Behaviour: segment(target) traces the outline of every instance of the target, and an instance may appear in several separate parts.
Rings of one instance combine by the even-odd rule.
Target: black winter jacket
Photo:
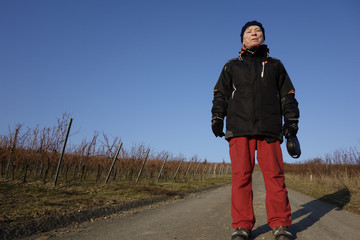
[[[268,49],[266,45],[262,45],[254,52],[247,51],[243,48],[239,57],[231,60],[226,63],[214,88],[214,94],[212,112],[213,117],[217,116],[221,118],[226,117],[226,129],[225,138],[228,140],[233,137],[250,136],[261,136],[282,141],[282,115],[287,120],[297,120],[299,116],[298,104],[295,98],[295,90],[291,81],[283,65],[280,60],[268,56]]]

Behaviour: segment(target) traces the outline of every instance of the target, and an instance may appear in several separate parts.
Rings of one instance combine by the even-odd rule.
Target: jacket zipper
[[[263,63],[262,61],[262,68],[261,77],[262,79],[264,75],[265,65],[267,62],[268,61],[264,61]]]
[[[259,126],[259,134],[261,135],[263,130],[262,127],[262,123],[261,118],[262,120],[261,113],[261,107],[260,109],[261,103],[261,98],[260,93],[261,85],[261,81],[259,81],[258,84],[258,110]],[[262,64],[261,78],[263,78],[264,77],[265,65],[267,62],[268,61],[263,61]]]

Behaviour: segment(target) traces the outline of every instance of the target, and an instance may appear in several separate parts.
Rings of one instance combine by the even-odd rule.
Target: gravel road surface
[[[108,217],[72,226],[36,236],[30,239],[72,239],[76,240],[103,239],[109,240],[114,239],[130,240],[139,239],[152,239],[165,240],[169,239],[192,240],[211,240],[230,239],[232,232],[230,210],[231,186],[227,185],[210,191],[194,194],[183,199],[174,200],[156,205],[119,214],[115,214]],[[295,239],[308,240],[320,240],[325,239],[329,240],[360,239],[360,215],[356,215],[294,191],[289,190],[289,197],[292,208],[293,225],[289,228]],[[271,231],[266,222],[265,199],[265,190],[261,172],[255,172],[253,176],[254,180],[253,187],[255,212],[257,221],[252,233],[254,239],[273,239]]]

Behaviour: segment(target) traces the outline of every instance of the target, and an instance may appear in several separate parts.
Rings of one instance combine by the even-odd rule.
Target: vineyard
[[[2,178],[20,181],[24,183],[38,181],[45,183],[54,181],[54,185],[58,183],[74,183],[78,182],[107,183],[113,181],[157,182],[162,181],[201,181],[210,177],[220,177],[231,173],[231,168],[229,164],[221,163],[209,163],[205,160],[201,161],[195,156],[188,161],[181,157],[175,157],[166,152],[152,153],[149,148],[143,145],[132,146],[130,150],[125,150],[118,138],[111,140],[104,132],[101,137],[97,132],[89,142],[84,141],[78,146],[67,146],[65,152],[61,151],[65,146],[68,130],[72,119],[65,113],[58,121],[57,125],[52,128],[38,128],[22,131],[22,126],[18,125],[8,136],[0,135],[0,174]]]
[[[293,189],[319,199],[326,201],[339,207],[360,214],[360,153],[356,148],[352,147],[348,149],[336,150],[332,153],[326,154],[324,158],[314,158],[303,162],[292,164],[285,164],[286,184]]]
[[[8,135],[0,135],[0,239],[11,239],[21,236],[29,236],[37,232],[47,231],[76,222],[80,222],[154,203],[184,196],[198,190],[229,183],[231,179],[231,166],[225,162],[211,163],[194,156],[187,160],[183,156],[174,157],[171,153],[165,152],[155,153],[142,144],[132,146],[128,150],[118,138],[111,139],[104,133],[100,134],[96,132],[90,141],[83,140],[80,145],[67,145],[67,140],[72,138],[71,127],[72,119],[65,113],[52,128],[40,128],[30,129],[18,124],[14,129],[10,129]]]
[[[65,113],[52,128],[39,128],[31,129],[18,125],[6,135],[0,135],[0,223],[3,227],[0,231],[0,236],[23,236],[34,232],[20,223],[31,222],[28,226],[33,226],[35,220],[44,231],[58,227],[59,221],[49,221],[49,219],[61,218],[63,226],[72,222],[90,220],[91,216],[102,216],[109,213],[109,208],[116,209],[123,204],[136,204],[143,200],[149,203],[155,198],[180,197],[183,192],[231,182],[231,165],[225,162],[211,163],[194,156],[187,160],[181,156],[176,157],[167,152],[155,153],[142,144],[127,148],[117,137],[111,139],[104,133],[100,134],[96,132],[90,141],[83,140],[79,145],[67,145],[67,139],[73,137],[70,130],[72,119]],[[290,188],[354,212],[360,214],[360,153],[355,147],[347,150],[338,150],[321,158],[316,158],[292,164],[285,164],[286,185]],[[24,229],[28,229],[26,234]]]

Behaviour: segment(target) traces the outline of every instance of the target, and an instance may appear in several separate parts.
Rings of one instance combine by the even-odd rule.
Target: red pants
[[[279,141],[272,143],[267,143],[266,140],[260,137],[251,138],[243,137],[236,137],[229,140],[231,162],[232,166],[232,188],[231,213],[233,220],[232,226],[235,228],[241,227],[245,229],[251,230],[255,223],[255,218],[253,208],[252,174],[255,163],[255,152],[257,149],[257,160],[262,172],[265,184],[266,194],[266,202],[267,220],[269,225],[272,229],[279,226],[291,226],[291,209],[287,194],[287,190],[285,184],[284,172],[282,154]]]

